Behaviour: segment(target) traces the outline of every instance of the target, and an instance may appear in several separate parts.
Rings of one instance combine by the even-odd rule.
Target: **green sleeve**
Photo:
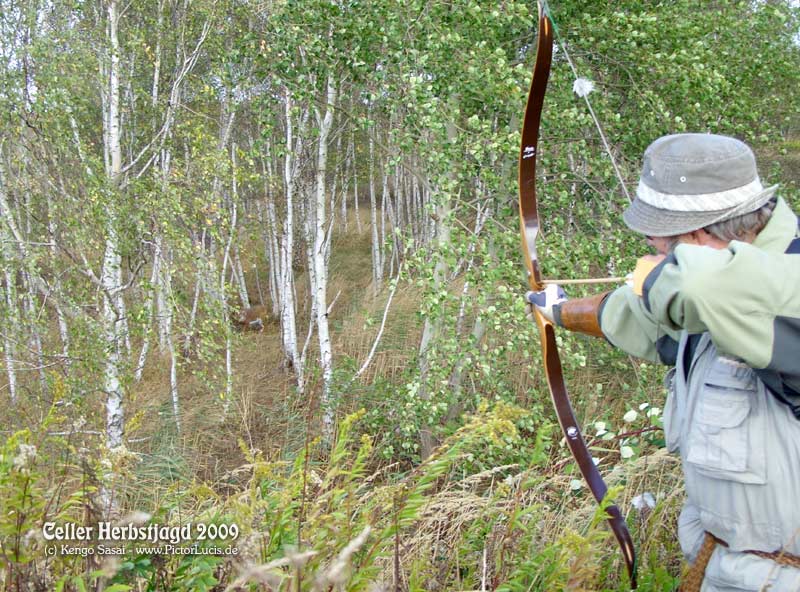
[[[749,244],[733,241],[725,250],[693,245],[679,245],[670,256],[649,275],[645,282],[643,301],[646,308],[655,320],[674,330],[685,330],[691,333],[709,332],[714,343],[718,349],[743,360],[753,368],[766,368],[773,357],[776,318],[800,315],[800,304],[797,295],[800,290],[800,268],[797,264],[797,256],[771,253]]]
[[[623,286],[612,292],[605,300],[600,315],[601,329],[608,340],[615,346],[632,355],[654,362],[675,363],[664,351],[676,350],[679,332],[663,326],[646,308],[642,299],[634,293],[629,286]]]

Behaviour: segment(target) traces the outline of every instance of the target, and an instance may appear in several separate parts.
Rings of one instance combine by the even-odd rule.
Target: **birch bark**
[[[354,134],[351,138],[351,150],[353,182],[353,187],[354,211],[356,222],[357,231],[359,235],[363,232],[361,222],[359,201],[358,184],[358,173],[355,148],[355,138]]]
[[[285,139],[285,151],[283,172],[286,209],[283,221],[283,230],[279,243],[280,254],[279,261],[279,275],[278,292],[280,304],[280,320],[281,336],[286,365],[293,368],[299,392],[303,391],[305,378],[303,364],[298,347],[295,293],[295,280],[293,268],[295,235],[294,222],[295,195],[298,171],[298,163],[294,156],[302,154],[305,113],[301,113],[298,118],[300,122],[297,139],[294,130],[295,106],[290,90],[286,89],[284,95]]]
[[[316,117],[319,130],[317,156],[315,200],[316,210],[313,249],[313,283],[317,330],[320,350],[320,360],[323,377],[322,405],[323,409],[323,433],[328,439],[333,436],[334,419],[335,413],[330,398],[333,375],[333,359],[328,320],[327,287],[327,264],[326,247],[328,243],[326,235],[327,218],[326,205],[326,180],[328,160],[328,139],[332,125],[337,91],[332,76],[329,76],[327,82],[325,115],[315,108]]]
[[[106,354],[103,387],[106,397],[106,445],[110,450],[119,447],[123,444],[124,428],[124,398],[121,379],[121,356],[126,336],[124,332],[124,305],[122,297],[122,268],[117,229],[117,218],[113,202],[109,208],[106,230],[105,247],[100,281],[102,292],[102,329],[105,342]],[[120,87],[119,72],[120,50],[118,35],[118,5],[116,0],[109,0],[107,11],[107,30],[109,45],[109,62],[107,66],[107,97],[105,108],[104,151],[106,155],[106,172],[111,191],[115,191],[120,184],[122,167],[120,116]]]
[[[0,241],[2,241],[2,268],[4,285],[0,286],[3,290],[3,296],[6,312],[2,320],[3,338],[3,352],[7,375],[10,400],[13,405],[18,401],[17,391],[18,382],[17,378],[16,355],[17,354],[15,336],[21,335],[15,278],[15,274],[11,266],[13,259],[10,234],[6,227],[6,221],[1,221],[0,226]],[[7,206],[4,205],[3,217],[5,218]],[[0,184],[0,195],[4,190]],[[7,203],[3,195],[3,204]]]
[[[374,139],[370,134],[369,143],[369,161],[368,165],[369,171],[370,218],[372,237],[372,252],[373,290],[373,295],[377,296],[383,280],[383,260],[382,247],[379,236],[378,218],[377,203],[375,191],[374,168],[375,153],[374,146]]]

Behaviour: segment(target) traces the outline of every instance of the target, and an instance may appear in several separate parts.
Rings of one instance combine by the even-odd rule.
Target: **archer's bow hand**
[[[544,290],[538,291],[529,291],[526,295],[526,302],[537,308],[542,315],[547,319],[552,322],[554,321],[554,307],[560,305],[568,300],[567,296],[563,289],[557,284],[548,284]]]

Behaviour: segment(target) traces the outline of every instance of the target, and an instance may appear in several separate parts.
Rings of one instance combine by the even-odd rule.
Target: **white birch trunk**
[[[21,273],[22,283],[25,290],[22,300],[25,319],[29,333],[29,350],[36,356],[36,366],[39,376],[40,386],[42,394],[46,396],[48,392],[47,378],[45,370],[46,366],[41,337],[39,330],[39,316],[36,306],[36,296],[34,284],[30,274],[27,269],[23,269]]]
[[[186,333],[184,337],[183,354],[185,358],[190,358],[192,351],[192,344],[199,305],[200,297],[205,285],[206,273],[202,259],[199,266],[190,315]],[[198,247],[198,252],[205,253],[205,229],[200,236],[200,244]]]
[[[153,107],[157,106],[159,94],[162,45],[164,0],[158,0],[157,11],[156,41],[154,53],[155,58],[153,68],[153,81],[151,95],[151,103]]]
[[[16,358],[16,345],[11,336],[19,333],[19,324],[18,317],[14,313],[16,305],[15,290],[12,286],[13,278],[6,267],[4,270],[5,284],[5,301],[8,312],[8,322],[3,333],[4,357],[8,381],[8,386],[10,401],[13,406],[18,400],[17,393],[17,378],[15,356]]]
[[[223,411],[227,413],[233,394],[232,340],[232,330],[230,326],[229,317],[225,278],[230,257],[231,246],[233,239],[233,230],[231,230],[225,249],[223,256],[222,268],[219,277],[218,295],[221,312],[222,321],[225,328],[225,354],[226,366],[225,397],[223,407]],[[232,205],[231,217],[232,217],[231,227],[235,229],[237,214],[237,210],[235,202]]]
[[[6,227],[6,223],[4,220],[0,229],[0,240],[2,240],[3,261],[4,295],[5,305],[7,310],[3,325],[3,350],[7,373],[9,394],[12,405],[16,403],[18,399],[17,393],[18,385],[16,363],[16,345],[15,338],[21,334],[15,279],[15,274],[11,268],[13,257],[10,246],[12,240]],[[0,185],[0,192],[5,191]],[[4,217],[7,213],[3,211]],[[5,199],[2,200],[5,206]]]
[[[362,227],[360,215],[358,184],[358,173],[355,152],[355,139],[353,136],[351,145],[352,147],[352,161],[353,183],[354,210],[356,221],[357,231],[359,235],[362,233]]]
[[[147,325],[144,333],[142,345],[134,372],[134,382],[140,382],[141,381],[150,347],[150,339],[153,326],[156,320],[155,305],[155,295],[160,274],[159,267],[161,259],[161,235],[157,234],[153,251],[153,258],[151,275],[150,280],[150,288],[147,294],[144,307],[148,315]]]
[[[280,259],[278,240],[279,233],[272,189],[273,167],[271,145],[268,141],[266,147],[266,153],[262,159],[262,169],[264,193],[264,200],[258,202],[258,212],[263,234],[265,258],[268,265],[268,282],[272,316],[278,318],[280,311],[279,296],[278,292]]]
[[[280,269],[278,289],[280,304],[281,334],[284,354],[289,366],[293,366],[299,391],[303,392],[304,380],[304,369],[298,351],[293,265],[294,253],[294,197],[296,182],[296,167],[292,153],[295,146],[293,118],[293,101],[288,88],[285,93],[286,147],[284,161],[284,183],[286,203],[286,211],[280,245]]]
[[[172,257],[172,250],[167,243],[163,242],[160,249],[161,262],[159,266],[159,274],[156,286],[156,294],[159,340],[161,350],[168,353],[170,361],[170,396],[172,403],[174,419],[178,436],[182,433],[177,374],[178,360],[173,339],[173,309],[170,296],[173,264]],[[163,241],[163,237],[157,237]]]
[[[388,203],[388,176],[387,178],[385,167],[381,165],[382,188],[380,212],[380,241],[381,247],[380,254],[381,258],[380,262],[381,276],[381,284],[383,277],[383,271],[385,267],[386,257],[385,248],[387,244],[386,228],[387,212],[387,206],[390,207]],[[378,291],[380,291],[380,287],[379,285]]]
[[[461,393],[464,370],[469,367],[472,361],[472,356],[468,354],[460,358],[456,364],[451,374],[448,385],[453,397],[454,402],[448,410],[446,418],[449,422],[456,418],[462,411]],[[489,207],[481,208],[479,205],[472,241],[469,248],[469,260],[466,265],[465,275],[469,276],[475,260],[474,256],[482,230],[491,212]],[[463,332],[466,319],[466,308],[471,286],[469,281],[465,281],[462,291],[458,317],[456,323],[456,335],[459,340]],[[478,316],[474,322],[471,334],[471,344],[477,346],[482,340],[487,328],[485,322]],[[496,261],[496,245],[490,236],[488,249],[490,261]]]
[[[393,223],[394,228],[402,229],[404,225],[403,191],[402,170],[399,163],[395,167],[393,181],[395,212],[395,219]]]
[[[428,355],[431,344],[440,333],[441,321],[437,318],[432,318],[428,316],[425,321],[419,349],[421,384],[419,393],[421,398],[427,400],[431,395],[426,381],[431,362]],[[437,248],[442,249],[450,243],[449,210],[449,203],[445,201],[436,207],[437,219]],[[447,275],[447,264],[444,256],[438,255],[433,274],[433,290],[439,291]],[[421,456],[424,460],[432,453],[435,443],[430,426],[424,426],[421,430]]]
[[[328,138],[332,126],[336,96],[336,88],[331,75],[327,80],[326,107],[324,117],[315,109],[319,131],[317,157],[315,203],[316,208],[313,250],[313,284],[314,292],[313,297],[316,310],[316,320],[320,351],[320,360],[323,377],[322,405],[323,411],[323,435],[330,439],[333,435],[335,411],[330,400],[331,385],[333,377],[333,361],[328,319],[327,288],[326,225],[326,181],[328,154]]]
[[[155,315],[159,349],[160,353],[168,350],[168,343],[171,339],[173,309],[169,299],[172,271],[170,263],[171,259],[171,251],[160,230],[156,237],[156,246],[154,260],[157,260],[156,271],[154,287],[155,305]]]
[[[234,266],[232,254],[238,218],[238,210],[237,206],[238,196],[238,188],[236,178],[236,148],[235,143],[231,149],[231,156],[232,172],[231,179],[232,185],[231,189],[232,193],[229,206],[231,214],[230,232],[223,256],[223,262],[219,280],[220,282],[219,289],[222,318],[225,327],[226,349],[225,353],[226,359],[226,379],[225,398],[223,408],[223,412],[227,414],[233,395],[232,329],[229,320],[229,311],[225,279],[229,262],[232,270]]]
[[[240,301],[243,310],[249,307],[251,304],[247,287],[245,274],[237,246],[234,244],[232,248],[233,252],[232,267]],[[232,232],[236,231],[232,228]]]
[[[7,310],[6,321],[3,325],[3,333],[4,357],[9,385],[9,394],[11,403],[15,404],[18,399],[17,352],[17,341],[22,333],[16,281],[16,269],[11,265],[17,260],[16,253],[12,246],[15,242],[24,262],[27,258],[23,240],[7,199],[2,171],[0,169],[0,214],[2,218],[0,222],[0,252],[2,252],[2,269],[5,282],[4,298]]]
[[[177,370],[178,366],[178,359],[171,334],[169,334],[167,340],[167,348],[170,358],[170,391],[173,408],[173,413],[178,435],[182,434],[182,428],[179,401],[178,384]]]
[[[421,192],[421,210],[423,214],[423,220],[425,225],[425,229],[423,235],[423,245],[433,241],[436,235],[437,229],[437,223],[433,216],[427,215],[428,206],[431,201],[431,191],[428,186],[424,185]]]
[[[347,233],[349,225],[347,217],[347,202],[350,177],[351,160],[350,151],[351,148],[349,144],[345,148],[345,153],[344,166],[342,170],[342,175],[341,202],[340,206],[343,232]]]
[[[266,255],[269,266],[269,285],[272,310],[273,316],[278,317],[281,311],[279,290],[280,272],[281,267],[280,262],[280,249],[278,243],[278,235],[277,216],[275,210],[274,202],[271,199],[267,202],[265,210],[266,218],[265,222],[266,230],[265,245]]]
[[[120,300],[118,291],[121,286],[121,258],[119,254],[116,233],[113,229],[109,229],[106,242],[101,279],[103,301],[101,314],[106,353],[103,389],[107,396],[106,411],[106,443],[109,450],[122,445],[124,432],[124,406],[121,379],[121,358],[124,345],[124,339],[122,334],[121,313],[117,304]]]
[[[415,242],[415,246],[419,246],[425,239],[424,229],[426,224],[426,218],[422,205],[422,201],[420,185],[418,180],[415,175],[412,179],[412,202],[414,205],[414,218],[413,229]]]
[[[370,217],[372,236],[372,260],[373,282],[373,295],[377,296],[383,280],[383,270],[382,265],[383,257],[379,235],[377,205],[376,201],[374,177],[374,140],[370,134],[369,143],[369,164],[368,162],[369,174]]]
[[[335,224],[336,214],[336,197],[339,181],[339,176],[336,170],[332,176],[332,181],[330,191],[330,207],[329,222],[332,226]],[[340,133],[337,138],[335,153],[337,159],[341,159],[341,144],[342,136]]]
[[[106,445],[110,450],[123,445],[124,427],[124,406],[121,379],[121,356],[126,337],[124,333],[122,298],[122,267],[116,227],[117,220],[111,205],[107,224],[105,249],[100,280],[103,300],[101,316],[106,353],[103,387],[107,397],[106,408]],[[122,167],[120,135],[120,119],[119,102],[120,96],[118,22],[117,0],[110,0],[108,6],[108,33],[110,45],[110,60],[108,66],[107,106],[105,117],[106,127],[104,131],[107,174],[111,188],[118,188]]]

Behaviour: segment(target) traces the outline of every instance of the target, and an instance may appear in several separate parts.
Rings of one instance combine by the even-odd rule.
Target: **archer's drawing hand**
[[[646,255],[638,260],[634,271],[626,276],[626,284],[632,288],[635,294],[642,297],[644,284],[651,271],[656,267],[665,259],[665,255]]]
[[[558,284],[548,284],[544,290],[538,291],[529,291],[526,295],[526,302],[536,307],[543,316],[553,323],[554,320],[553,311],[553,307],[568,300],[566,293]]]

